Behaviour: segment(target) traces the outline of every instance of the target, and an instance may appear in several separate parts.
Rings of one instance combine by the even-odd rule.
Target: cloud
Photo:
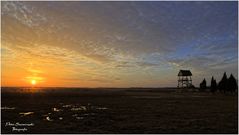
[[[29,27],[36,27],[40,25],[45,23],[47,20],[47,18],[45,16],[41,15],[34,11],[34,8],[25,4],[22,2],[2,2],[2,7],[1,14],[3,17],[4,19],[4,16],[10,16],[14,18],[24,24],[28,26]],[[31,15],[34,14],[34,16]]]
[[[89,54],[91,55],[86,55],[87,57],[94,60],[98,62],[105,63],[111,62],[113,60],[111,58],[104,55],[94,54]]]
[[[147,62],[136,62],[138,66],[144,67],[148,67],[159,66],[158,64]]]
[[[120,78],[120,81],[113,82],[130,85],[133,79],[135,84],[144,80],[146,84],[156,85],[158,81],[163,82],[167,73],[170,78],[166,80],[171,83],[176,72],[181,68],[191,69],[201,77],[206,74],[207,78],[211,73],[220,73],[225,70],[237,74],[237,68],[238,58],[237,51],[238,47],[237,42],[238,38],[237,27],[237,6],[236,2],[164,2],[160,1],[150,2],[84,2],[80,1],[72,2],[4,2],[2,4],[2,59],[5,66],[4,71],[10,70],[9,66],[15,69],[23,69],[28,72],[57,78],[61,80],[66,79],[73,79],[75,83],[85,80],[96,80],[92,82],[106,81],[110,79]],[[148,82],[145,78],[150,79],[153,83]],[[33,63],[30,69],[30,63]],[[59,74],[56,70],[60,70]]]
[[[114,66],[117,68],[129,68],[134,67],[136,66],[129,62],[119,62]]]

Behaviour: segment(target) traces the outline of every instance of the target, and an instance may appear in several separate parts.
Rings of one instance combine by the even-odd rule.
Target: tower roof
[[[178,76],[192,76],[192,74],[190,70],[180,70],[178,74]]]

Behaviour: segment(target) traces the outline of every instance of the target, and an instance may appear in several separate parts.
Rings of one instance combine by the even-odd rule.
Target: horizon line
[[[133,88],[142,89],[151,89],[166,88],[178,88],[177,86],[173,87],[65,87],[59,86],[55,87],[53,86],[43,87],[41,86],[37,87],[25,86],[1,86],[1,88],[71,88],[86,89],[104,89],[102,88],[107,89],[135,89]],[[195,88],[197,88],[196,86]]]

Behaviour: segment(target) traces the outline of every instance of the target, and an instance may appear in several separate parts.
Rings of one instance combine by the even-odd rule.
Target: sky
[[[177,75],[180,69],[186,69],[191,70],[192,74],[193,84],[197,87],[205,77],[209,85],[212,75],[218,82],[222,77],[223,73],[227,72],[228,76],[232,73],[237,79],[238,73],[238,5],[236,1],[226,2],[219,1],[203,2],[185,2],[181,1],[173,2],[154,1],[148,2],[127,2],[123,1],[113,2],[106,1],[102,2],[98,2],[90,1],[86,2],[80,1],[69,2],[63,1],[53,2],[49,1],[41,2],[25,2],[1,1],[1,54],[2,86],[30,86],[35,85],[41,87],[177,87]]]

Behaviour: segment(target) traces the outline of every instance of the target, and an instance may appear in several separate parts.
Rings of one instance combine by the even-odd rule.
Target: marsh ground
[[[218,93],[214,94],[206,92],[188,91],[179,91],[175,89],[136,89],[138,88],[127,89],[58,89],[32,90],[28,89],[16,91],[21,88],[10,89],[12,88],[2,88],[1,103],[1,128],[2,133],[238,133],[238,100],[237,95],[226,95]],[[19,126],[15,123],[33,123],[34,126]],[[26,131],[13,131],[13,127],[21,129],[26,127]],[[8,125],[9,122],[16,125]]]

